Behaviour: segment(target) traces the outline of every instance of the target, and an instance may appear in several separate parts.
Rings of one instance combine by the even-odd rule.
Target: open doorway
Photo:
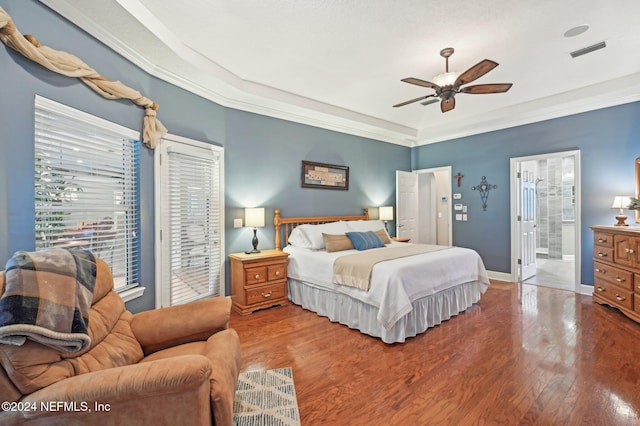
[[[579,151],[571,151],[516,158],[511,159],[512,277],[513,281],[556,288],[578,292],[580,285],[580,192]]]
[[[442,167],[418,170],[411,172],[396,171],[396,208],[397,212],[396,229],[396,236],[408,238],[413,242],[425,244],[452,245],[451,202],[451,165]]]

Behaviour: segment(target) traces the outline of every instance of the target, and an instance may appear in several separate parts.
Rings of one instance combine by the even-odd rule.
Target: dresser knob
[[[260,279],[260,275],[258,274],[256,274],[255,277],[256,280]]]
[[[615,279],[618,282],[623,282],[626,280],[623,278],[618,277],[620,276],[616,276]]]
[[[276,271],[275,274],[276,277],[280,276],[280,271]]]
[[[606,239],[600,238],[598,240],[599,243],[603,243],[607,241]]]
[[[271,297],[272,293],[272,291],[271,291],[267,293],[261,293],[261,294],[264,298],[268,298]]]
[[[605,288],[598,286],[597,289],[599,292],[605,292],[606,290]]]
[[[622,297],[617,294],[615,295],[617,296],[615,296],[618,301],[625,301],[626,299],[626,297]]]
[[[596,268],[595,271],[600,273],[605,274],[606,272],[606,271],[599,268]]]
[[[600,257],[606,257],[606,253],[599,252],[597,255]]]

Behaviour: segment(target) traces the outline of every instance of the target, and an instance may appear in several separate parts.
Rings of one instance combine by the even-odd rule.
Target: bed
[[[464,311],[480,300],[489,285],[489,279],[481,257],[473,250],[459,247],[433,246],[392,241],[389,237],[381,220],[370,220],[366,209],[363,215],[284,218],[276,208],[274,219],[276,229],[275,248],[289,253],[288,275],[288,297],[291,302],[368,335],[376,337],[389,344],[403,342]],[[361,276],[351,272],[357,269],[361,273],[366,271],[350,266],[346,267],[349,272],[343,275],[344,269],[338,269],[338,265],[349,265],[356,259],[371,263],[369,271]],[[361,239],[371,240],[374,247],[362,247]],[[370,233],[375,233],[383,244],[379,243]],[[350,237],[351,247],[344,237]]]

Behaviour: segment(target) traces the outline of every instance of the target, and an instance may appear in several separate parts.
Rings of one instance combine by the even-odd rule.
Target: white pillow
[[[357,232],[377,231],[381,229],[385,229],[384,222],[380,220],[359,220],[355,221],[348,221],[347,223],[350,231]]]
[[[300,225],[295,229],[301,228],[310,243],[310,248],[313,250],[320,250],[325,249],[325,245],[322,233],[331,234],[344,234],[349,231],[345,221],[339,221],[338,222],[334,222],[316,225],[306,224]]]
[[[293,229],[289,236],[288,241],[289,244],[295,246],[304,248],[311,249],[312,245],[311,242],[305,233],[303,227],[307,225],[299,225]]]

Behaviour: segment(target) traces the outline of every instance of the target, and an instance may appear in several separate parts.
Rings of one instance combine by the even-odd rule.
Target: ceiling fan
[[[440,55],[445,58],[446,64],[446,72],[433,78],[431,82],[411,77],[400,80],[404,82],[434,89],[436,93],[425,96],[422,96],[393,106],[398,107],[402,106],[430,98],[435,98],[423,103],[425,105],[436,102],[441,98],[441,110],[443,113],[451,110],[455,108],[455,95],[459,93],[478,94],[503,93],[509,90],[512,85],[511,83],[491,84],[483,84],[461,87],[479,78],[498,66],[496,62],[486,59],[482,61],[463,72],[449,72],[448,58],[454,53],[454,48],[445,48],[440,51]]]

